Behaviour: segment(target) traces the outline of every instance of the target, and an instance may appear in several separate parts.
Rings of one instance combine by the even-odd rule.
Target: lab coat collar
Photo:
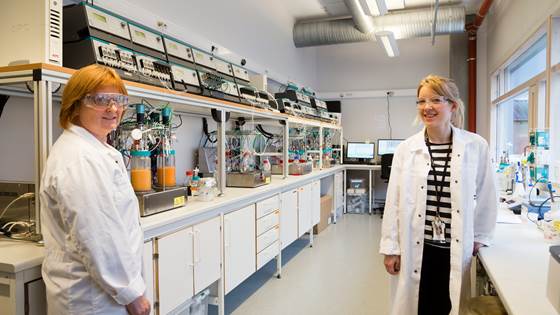
[[[411,152],[421,150],[427,152],[427,147],[425,143],[425,126],[421,131],[416,134],[412,136],[409,148]],[[453,147],[459,147],[463,148],[466,143],[470,137],[465,137],[465,131],[459,128],[452,126],[452,133]]]
[[[101,149],[111,151],[110,148],[111,148],[108,144],[100,142],[95,136],[86,129],[82,127],[73,124],[72,123],[68,129],[71,133],[75,134],[92,145]]]

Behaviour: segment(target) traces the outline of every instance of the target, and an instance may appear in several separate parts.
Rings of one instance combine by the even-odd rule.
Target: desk
[[[353,164],[344,164],[344,188],[345,186],[344,193],[344,197],[345,195],[344,201],[345,203],[344,208],[347,213],[346,205],[347,173],[348,170],[363,170],[368,171],[369,180],[368,182],[369,186],[368,193],[368,206],[369,214],[372,215],[372,196],[374,196],[374,182],[373,171],[381,171],[381,165]]]
[[[489,247],[481,248],[478,256],[488,275],[495,287],[509,315],[524,315],[528,314],[549,315],[554,315],[558,314],[548,300],[546,293],[549,256],[549,248],[552,244],[545,242],[542,232],[532,222],[517,224],[497,224],[493,244]],[[498,211],[507,211],[502,208]]]

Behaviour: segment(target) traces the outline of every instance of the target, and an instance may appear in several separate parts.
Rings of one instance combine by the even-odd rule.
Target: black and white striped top
[[[451,210],[450,177],[450,171],[452,144],[450,143],[441,144],[427,143],[430,147],[433,159],[433,167],[431,167],[428,175],[427,188],[426,216],[425,225],[425,243],[439,247],[449,248],[451,239]],[[441,181],[443,177],[444,168],[447,158],[450,158],[447,162],[447,169],[445,173],[445,178],[443,184],[443,188],[439,205],[439,210],[440,216],[445,225],[445,235],[446,243],[433,242],[432,222],[435,218],[438,203],[436,195],[436,182],[439,190],[441,188]],[[436,177],[434,180],[434,168]]]

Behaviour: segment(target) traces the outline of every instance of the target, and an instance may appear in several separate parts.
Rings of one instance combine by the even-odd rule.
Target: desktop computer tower
[[[3,43],[3,49],[0,49],[0,66],[17,65],[35,63],[45,63],[62,66],[62,45],[63,41],[62,34],[62,12],[63,0],[25,0],[23,1],[3,1],[0,13],[0,42]]]

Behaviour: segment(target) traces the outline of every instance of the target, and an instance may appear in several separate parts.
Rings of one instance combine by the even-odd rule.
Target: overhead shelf
[[[296,124],[337,129],[341,128],[340,126],[302,117],[294,117],[284,113],[280,113],[227,101],[189,93],[177,91],[130,81],[124,80],[129,95],[133,98],[142,98],[170,103],[176,111],[200,114],[208,114],[208,110],[214,109],[229,112],[233,118],[244,117],[257,117],[269,120],[281,120]],[[18,95],[33,94],[23,85],[18,87],[16,83],[23,83],[31,81],[43,80],[58,83],[65,85],[70,77],[77,70],[43,63],[36,63],[27,65],[0,67],[0,85],[10,85],[11,89],[6,89],[14,95]]]

